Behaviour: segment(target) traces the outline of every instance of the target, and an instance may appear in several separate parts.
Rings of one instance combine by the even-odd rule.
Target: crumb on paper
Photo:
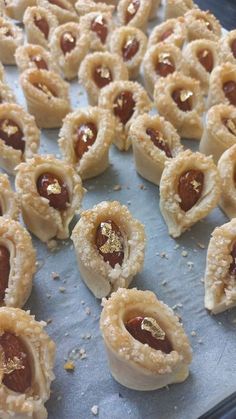
[[[164,286],[167,285],[167,281],[165,280],[163,281],[162,282],[161,284]]]
[[[56,250],[58,247],[58,242],[56,240],[52,239],[53,240],[50,240],[47,244],[48,249],[52,252]]]
[[[179,308],[182,308],[183,306],[183,304],[182,303],[178,303],[173,306],[172,307],[173,310],[175,310]]]
[[[169,259],[168,255],[164,252],[161,252],[160,255],[160,257],[165,259]]]
[[[202,249],[205,249],[205,245],[200,242],[197,242],[197,246]]]
[[[145,190],[148,189],[144,186],[146,185],[140,184],[139,187],[141,190]]]
[[[192,330],[194,331],[191,331],[191,336],[195,337],[197,335],[196,331]]]
[[[60,279],[60,276],[58,272],[51,272],[51,277],[53,280]]]
[[[179,249],[180,245],[178,244],[176,244],[174,248],[174,250],[175,250]]]
[[[57,398],[57,402],[58,401],[62,400],[62,396],[58,396]]]
[[[99,409],[98,405],[94,405],[93,407],[92,405],[91,411],[94,416],[97,416],[99,411]]]
[[[122,189],[121,185],[118,184],[113,187],[113,191],[120,191]]]
[[[195,264],[191,261],[189,261],[188,260],[187,265],[190,271],[193,269],[194,265]]]
[[[67,361],[64,365],[64,369],[69,372],[73,372],[75,369],[75,365],[73,361]]]
[[[91,309],[88,307],[85,308],[85,313],[88,315],[92,314],[91,313]]]
[[[51,294],[46,294],[46,297],[49,299],[52,297]]]
[[[187,257],[188,256],[188,252],[185,250],[183,250],[181,254],[183,258],[184,257]]]
[[[59,287],[59,292],[61,293],[65,293],[66,289],[65,287]]]
[[[47,325],[51,324],[53,320],[50,318],[46,320]]]

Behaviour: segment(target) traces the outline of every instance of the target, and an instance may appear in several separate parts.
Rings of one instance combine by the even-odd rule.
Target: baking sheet
[[[200,222],[178,240],[171,239],[168,235],[166,226],[160,214],[158,188],[146,181],[136,174],[131,151],[123,153],[112,147],[110,155],[111,166],[104,174],[94,179],[84,182],[87,191],[82,208],[87,209],[103,200],[117,200],[127,205],[134,216],[144,223],[147,235],[147,246],[144,269],[135,279],[131,286],[154,291],[160,299],[172,307],[182,319],[193,349],[193,361],[190,367],[190,375],[186,382],[156,391],[143,393],[126,389],[114,381],[109,372],[102,339],[99,331],[100,301],[95,299],[80,278],[71,240],[60,243],[56,251],[50,252],[47,247],[34,238],[33,243],[37,249],[38,270],[35,278],[32,294],[25,308],[31,310],[38,320],[48,321],[47,331],[57,344],[57,352],[55,370],[56,379],[52,385],[52,394],[47,406],[50,419],[88,419],[94,417],[91,408],[98,405],[98,418],[103,419],[170,419],[195,419],[204,412],[236,389],[236,352],[235,348],[236,318],[236,309],[214,317],[208,314],[203,307],[204,289],[202,279],[204,275],[207,246],[212,232],[215,227],[228,221],[219,209],[215,209],[207,218]],[[51,152],[60,157],[57,144],[58,130],[43,130],[41,138],[41,153]],[[18,82],[18,73],[15,67],[5,67],[8,81],[17,95],[19,103],[26,106]],[[76,81],[71,84],[71,96],[74,109],[87,105],[86,95]],[[75,363],[75,371],[71,373],[64,371],[64,364],[68,357],[73,358]],[[197,142],[184,141],[184,146],[197,149]],[[60,279],[52,279],[52,272],[58,272]],[[115,185],[120,185],[122,190],[114,191]]]

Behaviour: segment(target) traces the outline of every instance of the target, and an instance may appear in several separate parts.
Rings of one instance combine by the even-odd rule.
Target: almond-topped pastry
[[[82,278],[87,286],[98,299],[106,296],[120,287],[128,287],[135,275],[142,270],[144,259],[145,241],[146,243],[144,228],[140,222],[134,219],[126,206],[122,205],[118,202],[106,202],[104,201],[89,210],[82,212],[81,217],[74,229],[71,237],[73,241],[80,271]]]
[[[190,11],[186,13],[184,17],[186,23],[188,42],[197,39],[208,39],[217,42],[221,36],[222,31],[220,23],[213,14],[208,11],[206,12],[201,10],[197,8]]]
[[[0,104],[9,103],[14,103],[16,102],[16,98],[14,93],[12,89],[5,83],[0,80]]]
[[[111,52],[119,55],[124,62],[128,69],[130,78],[133,79],[137,78],[142,60],[146,51],[147,45],[147,38],[145,34],[139,29],[134,27],[128,26],[123,26],[116,29],[112,34],[110,42],[110,50]]]
[[[112,18],[112,14],[107,12],[108,13],[97,11],[86,14],[80,18],[80,23],[81,33],[86,33],[89,35],[90,45],[90,51],[106,51],[110,42],[110,38],[115,26]]]
[[[114,144],[121,150],[128,150],[131,144],[129,136],[129,130],[132,123],[139,115],[150,111],[152,107],[151,101],[143,87],[138,82],[124,81],[118,81],[111,83],[101,91],[99,99],[99,106],[110,111],[115,118],[115,133]]]
[[[220,39],[219,42],[218,46],[219,52],[219,59],[221,63],[230,62],[232,62],[235,66],[236,62],[236,30],[234,30],[229,32]]]
[[[74,21],[74,22],[78,22],[79,18],[73,6],[70,2],[69,0],[37,0],[37,4],[41,7],[45,9],[46,13],[49,11],[54,15],[55,15],[59,23],[60,24],[61,24]]]
[[[21,73],[29,68],[42,69],[57,72],[59,73],[59,68],[52,56],[49,52],[41,46],[34,44],[25,44],[25,45],[18,47],[15,54],[16,64]]]
[[[34,316],[31,316],[29,312],[16,308],[2,307],[0,310],[0,371],[1,369],[0,382],[1,389],[0,398],[0,415],[2,419],[15,418],[47,418],[47,412],[44,405],[50,396],[50,389],[51,383],[54,378],[53,370],[55,354],[55,344],[49,337],[44,330],[45,322],[37,322]]]
[[[180,17],[175,19],[169,19],[163,23],[154,27],[150,35],[148,42],[148,48],[159,43],[168,43],[176,45],[176,46],[181,49],[186,39],[187,33],[185,22],[184,18]]]
[[[26,35],[28,43],[40,45],[48,50],[49,47],[49,42],[51,38],[53,32],[58,25],[58,21],[55,15],[51,12],[43,7],[36,6],[34,7],[29,7],[27,8],[23,18],[23,22],[25,27]]]
[[[78,74],[80,83],[83,85],[87,93],[89,103],[92,105],[97,105],[99,96],[101,90],[110,83],[114,81],[123,80],[128,80],[128,71],[125,65],[118,55],[105,52],[96,52],[86,56],[81,65]]]
[[[136,27],[141,29],[145,32],[147,25],[152,8],[152,0],[148,1],[144,0],[120,0],[117,9],[117,13],[118,19],[121,25],[125,26],[126,25]]]
[[[210,108],[207,114],[205,127],[202,138],[200,144],[200,151],[207,155],[212,155],[213,158],[216,164],[217,163],[222,154],[229,148],[236,143],[236,108],[231,105],[218,104]]]
[[[210,83],[209,94],[207,104],[208,108],[209,108],[217,104],[224,104],[236,106],[236,65],[229,62],[227,62],[218,66],[212,71],[210,79]]]
[[[214,314],[217,314],[236,306],[236,228],[236,219],[232,219],[230,222],[214,229],[208,248],[207,255],[207,262],[204,280],[205,284],[205,308],[209,310]]]
[[[219,201],[221,193],[221,183],[218,171],[213,161],[212,157],[207,157],[199,152],[195,153],[190,150],[186,150],[175,157],[165,166],[160,183],[160,209],[169,231],[169,233],[172,237],[177,238],[194,224],[209,214],[217,205]]]
[[[165,121],[163,117],[155,116],[146,114],[138,116],[132,123],[129,132],[129,136],[131,140],[134,154],[136,170],[142,177],[159,186],[161,176],[164,169],[165,163],[174,157],[180,152],[183,151],[183,147],[180,142],[180,138],[175,129],[169,122]]]
[[[17,194],[13,191],[8,177],[6,174],[1,173],[0,176],[0,217],[10,218],[16,220],[18,220],[20,210],[19,207],[19,198]]]
[[[235,144],[225,151],[220,158],[218,162],[218,168],[222,184],[222,193],[219,205],[226,215],[231,219],[236,217],[236,141]]]
[[[177,130],[180,136],[186,138],[200,140],[203,132],[203,125],[201,117],[204,111],[204,106],[203,95],[201,90],[199,81],[196,80],[190,77],[185,76],[180,73],[176,72],[169,75],[165,78],[160,78],[155,85],[154,96],[154,101],[159,113],[166,119],[172,123],[172,124]]]
[[[43,242],[49,242],[52,238],[65,239],[69,237],[69,225],[75,214],[80,208],[84,192],[80,178],[77,174],[72,166],[63,161],[57,159],[51,155],[45,155],[43,156],[37,155],[32,159],[30,159],[18,166],[18,170],[16,178],[16,189],[20,196],[23,219],[28,229]]]
[[[193,1],[194,0],[166,0],[165,5],[165,19],[175,18],[181,16],[182,16],[190,10],[191,10],[198,7]]]
[[[115,131],[115,121],[111,117],[110,112],[97,107],[89,107],[80,109],[72,113],[68,114],[64,120],[62,128],[59,135],[59,146],[66,161],[75,167],[76,171],[80,175],[82,179],[88,179],[96,176],[104,172],[109,167],[109,148],[114,139]]]
[[[23,43],[23,31],[9,20],[4,18],[0,16],[0,60],[3,64],[10,65],[15,65],[15,59],[14,55],[17,47]]]
[[[121,288],[116,292],[112,293],[111,297],[102,301],[103,309],[100,320],[100,326],[106,349],[111,373],[115,380],[126,387],[136,390],[146,391],[155,390],[166,386],[170,384],[183,382],[189,376],[189,365],[192,359],[192,352],[189,341],[179,320],[172,310],[162,302],[158,300],[156,296],[153,292],[134,289],[125,289]]]
[[[16,166],[27,159],[32,157],[38,151],[40,140],[40,133],[36,125],[34,117],[30,115],[19,105],[11,103],[7,103],[3,104],[0,104],[0,167],[12,174],[15,174]]]
[[[22,22],[24,13],[28,6],[29,7],[36,6],[37,0],[6,0],[4,1],[5,5],[5,13],[12,19]]]
[[[105,2],[99,2],[91,0],[77,0],[75,4],[75,8],[77,11],[79,16],[82,16],[92,12],[109,13],[113,13],[115,9],[115,8],[111,1],[108,1],[109,4],[105,4]]]
[[[37,125],[41,128],[57,128],[61,126],[63,118],[70,112],[69,85],[56,73],[47,70],[29,69],[23,72],[20,77],[20,82],[27,104],[28,110],[35,118]]]

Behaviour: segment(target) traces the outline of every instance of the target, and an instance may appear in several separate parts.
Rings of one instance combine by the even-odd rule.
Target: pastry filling
[[[32,85],[44,93],[48,98],[49,99],[54,98],[52,97],[57,97],[54,91],[45,84],[43,83],[35,83]]]
[[[230,254],[232,257],[232,263],[230,264],[229,271],[230,275],[235,276],[236,276],[236,241],[233,245],[232,250]]]
[[[178,194],[181,200],[180,204],[180,208],[185,212],[189,211],[198,201],[202,194],[204,183],[204,174],[199,170],[189,170],[182,174],[179,179],[178,188]]]
[[[98,15],[95,19],[92,20],[91,25],[91,30],[96,33],[96,34],[102,43],[105,44],[107,37],[108,33],[108,29],[106,20],[105,19],[102,15]]]
[[[44,59],[39,55],[35,55],[30,58],[32,62],[34,62],[37,68],[39,69],[43,69],[48,70],[48,67]]]
[[[6,145],[11,147],[17,150],[19,150],[23,153],[25,149],[25,146],[24,135],[22,131],[19,127],[13,120],[7,119],[4,119],[0,120],[0,139],[4,141]]]
[[[223,89],[224,93],[226,97],[232,105],[236,106],[236,85],[235,81],[232,81],[232,80],[225,83],[224,82]]]
[[[0,244],[0,305],[4,302],[5,294],[5,292],[8,286],[10,270],[10,253],[8,249],[4,246]]]
[[[6,37],[13,37],[13,35],[11,31],[8,27],[4,26],[2,27],[0,27],[0,34],[5,36]]]
[[[25,393],[31,387],[32,379],[32,373],[30,363],[30,359],[29,354],[25,345],[21,339],[15,335],[9,332],[4,332],[0,337],[0,367],[3,371],[3,376],[2,383],[9,389],[15,392],[20,393]]]
[[[171,28],[169,28],[166,30],[159,36],[158,41],[161,42],[165,41],[168,38],[173,34],[173,29]]]
[[[108,67],[104,66],[100,65],[102,66],[99,66],[94,69],[93,78],[98,88],[102,88],[109,84],[113,79],[112,76],[110,69]]]
[[[62,50],[64,55],[71,52],[74,49],[76,45],[76,37],[70,32],[65,32],[61,37],[60,41],[60,45],[61,49]]]
[[[147,128],[146,133],[150,138],[153,144],[161,150],[165,152],[165,153],[168,158],[172,158],[172,154],[167,142],[165,140],[162,134],[162,133],[155,129],[151,128]]]
[[[126,12],[125,21],[126,24],[130,22],[133,19],[137,12],[140,6],[140,0],[132,0],[129,5]]]
[[[203,49],[198,52],[197,57],[202,66],[203,66],[208,73],[211,73],[213,69],[214,65],[214,61],[212,52],[211,51],[207,49]]]
[[[160,55],[159,53],[158,61],[155,68],[157,74],[161,76],[162,77],[166,77],[170,74],[171,74],[176,70],[175,66],[172,61],[169,53],[161,53]]]
[[[236,59],[236,39],[234,39],[231,44],[231,49],[234,56]]]
[[[192,110],[192,102],[193,92],[189,90],[183,89],[177,89],[172,93],[172,97],[175,102],[181,111],[186,112],[188,112]]]
[[[75,144],[75,153],[79,160],[80,159],[81,159],[83,155],[87,152],[94,143],[96,141],[97,135],[97,128],[94,123],[85,123],[87,124],[83,124],[78,128],[77,133],[77,140]]]
[[[224,118],[223,123],[231,134],[236,136],[236,122],[232,119],[228,118],[230,119],[225,119]]]
[[[95,243],[99,253],[103,258],[105,262],[108,262],[111,267],[114,268],[116,264],[122,265],[124,258],[124,240],[121,232],[119,228],[114,221],[110,220],[106,220],[101,222],[98,227],[96,233],[95,239]]]
[[[133,97],[133,93],[129,91],[122,91],[115,99],[114,101],[113,108],[114,115],[119,118],[121,122],[125,125],[130,119],[132,116],[134,112],[136,103],[135,102]]]
[[[48,0],[49,2],[50,3],[57,6],[58,7],[62,9],[67,10],[67,8],[64,4],[57,0]]]
[[[123,46],[122,51],[123,58],[125,62],[130,61],[137,53],[139,49],[139,41],[135,38],[131,38],[127,40]]]
[[[69,194],[68,189],[66,184],[63,180],[51,173],[47,172],[40,175],[37,181],[37,188],[39,195],[45,198],[49,201],[49,205],[56,209],[60,211],[67,209],[67,205],[69,202]]]
[[[49,25],[46,19],[45,18],[40,16],[41,15],[37,13],[34,17],[34,23],[37,27],[43,34],[46,40],[48,39],[49,31]]]
[[[133,338],[137,340],[143,344],[148,344],[152,349],[159,350],[167,354],[169,354],[173,349],[171,344],[164,330],[160,327],[158,323],[154,318],[150,317],[144,317],[138,316],[134,318],[125,323],[126,330],[131,334]]]

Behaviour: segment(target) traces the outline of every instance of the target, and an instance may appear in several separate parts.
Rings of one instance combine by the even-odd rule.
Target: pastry
[[[24,418],[47,419],[47,412],[44,405],[50,396],[50,387],[51,383],[54,378],[53,370],[55,354],[55,344],[49,337],[44,330],[45,322],[37,322],[34,317],[30,313],[20,309],[5,307],[0,308],[0,349],[1,353],[0,368],[1,372],[0,379],[1,383],[0,396],[0,415],[2,419],[17,418]]]
[[[169,231],[169,233],[172,237],[177,238],[194,224],[209,214],[217,205],[219,201],[221,192],[221,183],[217,168],[213,162],[213,159],[200,153],[195,153],[189,150],[180,153],[165,166],[160,183],[160,209]]]
[[[80,208],[84,192],[80,178],[76,173],[72,166],[58,159],[51,155],[43,155],[45,156],[36,155],[35,157],[19,165],[16,177],[16,189],[20,196],[22,213],[24,221],[28,229],[43,242],[49,242],[52,238],[65,239],[69,237],[69,225],[75,214]]]
[[[229,62],[220,65],[215,68],[212,72],[210,78],[210,83],[209,94],[207,104],[208,108],[209,108],[217,104],[224,104],[236,106],[236,63],[235,65]]]
[[[173,44],[179,48],[183,48],[182,47],[186,39],[187,33],[184,17],[174,19],[169,19],[163,23],[154,27],[150,35],[148,42],[148,48],[159,43],[164,43],[162,42]]]
[[[230,147],[236,143],[236,108],[231,105],[218,104],[212,107],[207,113],[206,122],[202,138],[200,144],[200,151],[207,155],[212,155],[213,158],[216,164],[217,163],[221,155]]]
[[[18,21],[22,22],[24,13],[28,6],[29,7],[36,6],[37,0],[4,0],[5,4],[5,13],[11,18]]]
[[[69,0],[37,0],[38,7],[39,6],[43,8],[44,8],[46,13],[49,11],[54,15],[55,15],[60,25],[65,23],[75,21],[73,22],[78,22],[79,18],[73,6],[70,2]]]
[[[19,216],[19,198],[16,193],[12,190],[10,182],[8,176],[5,174],[1,173],[0,176],[0,216],[6,218],[10,218],[16,220],[18,220]]]
[[[183,147],[180,142],[180,138],[173,126],[162,117],[145,114],[139,116],[132,122],[129,133],[132,144],[134,155],[136,170],[142,177],[159,186],[161,176],[166,162],[168,162],[171,158],[176,156],[179,152],[183,151]]]
[[[122,26],[131,26],[139,28],[145,32],[147,25],[152,8],[152,0],[148,1],[144,0],[120,0],[117,7],[117,16],[119,21]]]
[[[188,40],[189,42],[196,39],[208,39],[217,42],[221,36],[222,31],[221,30],[221,26],[219,22],[214,15],[209,12],[203,11],[197,8],[189,11],[185,14],[184,18],[186,23],[187,33]]]
[[[109,43],[112,31],[113,31],[115,26],[112,18],[112,14],[107,12],[108,13],[96,11],[87,14],[81,17],[80,22],[81,33],[86,33],[89,35],[90,47],[90,51],[107,51]]]
[[[79,71],[79,81],[84,87],[87,93],[89,103],[92,105],[97,105],[99,96],[101,89],[108,85],[110,82],[120,80],[128,80],[128,71],[125,65],[118,55],[105,52],[96,52],[86,56],[81,65]]]
[[[2,64],[11,65],[15,65],[15,58],[14,56],[16,48],[23,43],[23,33],[21,29],[15,25],[9,20],[2,17],[0,17],[0,60]]]
[[[154,96],[154,101],[159,113],[166,119],[170,121],[177,130],[180,136],[186,138],[200,140],[203,132],[203,125],[201,117],[204,110],[204,103],[199,81],[183,75],[183,74],[176,72],[169,75],[165,78],[160,78],[155,85]]]
[[[183,15],[190,10],[191,10],[198,7],[197,6],[193,1],[194,0],[166,0],[165,7],[165,19],[175,18]]]
[[[92,12],[111,13],[113,13],[115,9],[114,5],[110,5],[110,0],[108,5],[104,3],[106,2],[98,2],[91,0],[77,0],[75,4],[75,8],[80,16],[82,16]]]
[[[49,42],[51,38],[52,34],[58,25],[58,21],[55,15],[48,10],[42,7],[38,7],[34,6],[36,7],[31,7],[27,8],[23,18],[27,40],[29,42],[27,43],[40,45],[48,50],[49,47]]]
[[[120,287],[128,287],[135,275],[142,270],[144,259],[145,241],[145,234],[143,225],[138,221],[134,219],[126,206],[120,204],[119,202],[114,201],[112,202],[102,202],[89,210],[82,212],[81,217],[74,229],[71,237],[73,241],[80,271],[82,278],[87,286],[98,299],[106,296]]]
[[[28,68],[41,69],[58,72],[60,71],[51,54],[45,49],[42,46],[33,44],[25,44],[25,45],[18,47],[15,54],[16,64],[18,68],[21,72],[28,69]]]
[[[23,226],[19,222],[4,216],[5,217],[0,217],[0,264],[1,268],[0,291],[0,306],[15,307],[21,308],[26,302],[31,292],[32,286],[32,279],[36,269],[36,253],[32,245],[31,236]],[[0,337],[0,346],[1,344],[1,335]]]
[[[157,17],[157,13],[159,8],[161,5],[161,0],[152,0],[152,5],[151,10],[149,16],[149,20],[155,19]]]
[[[236,30],[234,30],[229,32],[219,40],[218,48],[219,50],[219,59],[221,63],[230,62],[235,65],[236,63]]]
[[[214,229],[209,245],[207,255],[207,263],[204,280],[205,284],[205,307],[214,314],[220,313],[228,309],[236,306],[236,267],[235,263],[236,259],[236,245],[235,241],[236,233],[236,220],[232,219],[230,222]]]
[[[142,86],[138,82],[124,81],[117,81],[111,83],[101,91],[99,99],[99,106],[110,111],[115,117],[115,133],[114,144],[121,150],[128,150],[131,144],[129,133],[130,126],[136,119],[139,115],[151,111],[152,105],[146,92]]]
[[[0,82],[4,82],[5,76],[4,68],[1,62],[0,63]]]
[[[100,320],[100,326],[104,341],[109,362],[109,366],[114,379],[124,386],[135,390],[144,391],[155,390],[166,386],[170,384],[183,382],[189,376],[189,365],[192,359],[192,352],[189,341],[179,320],[172,310],[165,304],[157,299],[156,295],[152,292],[148,291],[142,291],[135,289],[120,289],[112,294],[108,300],[103,299],[102,303],[103,307]]]
[[[29,69],[23,72],[20,77],[20,82],[27,104],[28,110],[35,118],[38,127],[43,128],[56,128],[61,127],[63,118],[70,112],[69,85],[64,81],[61,78],[58,74],[47,70]]]
[[[124,26],[116,29],[113,33],[111,37],[110,46],[110,51],[115,54],[118,54],[124,62],[129,72],[129,77],[134,80],[139,75],[139,71],[147,46],[147,38],[145,34],[139,29],[134,27],[128,26]]]
[[[40,140],[40,133],[35,123],[34,118],[30,115],[19,105],[11,103],[0,104],[0,167],[7,171],[8,173],[15,174],[16,166],[27,159],[32,157],[38,151]]]
[[[236,160],[236,143],[225,151],[220,158],[218,164],[218,168],[222,184],[222,193],[219,205],[224,212],[228,217],[229,219],[236,218],[236,178],[235,174]]]
[[[16,102],[16,98],[14,93],[10,87],[7,84],[0,80],[0,104],[7,103],[12,103]]]
[[[64,120],[59,136],[59,145],[62,153],[66,161],[73,166],[82,179],[88,179],[96,176],[104,172],[109,167],[109,149],[114,137],[115,129],[115,121],[111,117],[110,112],[97,107],[90,107],[80,109],[72,113],[68,114]]]

